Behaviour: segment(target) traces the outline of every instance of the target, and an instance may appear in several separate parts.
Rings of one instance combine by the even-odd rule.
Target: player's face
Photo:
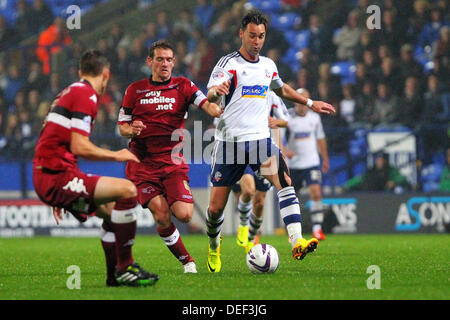
[[[300,116],[305,116],[308,111],[308,107],[305,105],[296,103],[294,104],[296,113]]]
[[[257,25],[253,23],[249,23],[245,30],[240,30],[240,37],[242,41],[242,49],[249,55],[251,59],[255,59],[256,60],[261,50],[265,40],[266,33],[265,26],[262,24]]]
[[[154,58],[149,57],[147,61],[152,71],[152,80],[160,82],[169,80],[171,77],[173,68],[175,63],[175,59],[172,50],[160,48],[156,48],[154,52]]]

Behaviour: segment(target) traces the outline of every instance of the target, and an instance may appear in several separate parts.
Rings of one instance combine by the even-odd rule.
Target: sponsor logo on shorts
[[[214,176],[214,181],[218,182],[219,181],[223,180],[223,178],[221,172],[217,171]]]

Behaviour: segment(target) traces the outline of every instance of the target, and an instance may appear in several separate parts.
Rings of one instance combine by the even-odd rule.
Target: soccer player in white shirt
[[[238,228],[236,242],[248,252],[253,246],[259,242],[259,230],[262,225],[265,201],[266,196],[272,185],[265,177],[255,174],[251,168],[247,166],[238,184],[232,185],[232,190],[237,201],[237,208],[239,212],[240,222]],[[288,126],[289,114],[286,106],[282,100],[273,91],[269,91],[267,95],[267,103],[269,110],[269,126],[271,129],[271,138],[284,154],[284,147],[281,139],[282,135],[280,131]]]
[[[329,168],[329,160],[325,135],[320,117],[317,113],[309,112],[308,108],[304,105],[295,103],[290,119],[288,123],[289,132],[287,144],[288,150],[284,151],[288,159],[287,162],[290,169],[291,177],[296,193],[303,187],[304,183],[308,186],[310,199],[310,207],[311,219],[313,226],[313,237],[319,240],[325,240],[325,235],[323,234],[322,227],[324,217],[321,191],[322,175],[327,173]],[[309,92],[303,88],[296,91],[309,98]],[[322,167],[320,167],[320,156],[322,159]]]
[[[280,212],[286,227],[292,247],[293,258],[300,260],[317,248],[318,240],[314,238],[306,241],[302,236],[300,206],[289,176],[289,171],[279,149],[271,142],[268,121],[269,115],[266,98],[268,90],[272,90],[279,96],[290,101],[306,105],[314,111],[328,114],[336,112],[334,107],[326,103],[305,98],[280,79],[276,65],[271,59],[258,55],[265,41],[268,18],[258,11],[249,11],[242,20],[239,34],[242,44],[239,50],[221,58],[212,72],[208,86],[207,99],[212,102],[219,102],[225,110],[217,125],[215,137],[216,141],[212,156],[211,187],[209,206],[207,212],[207,230],[209,245],[207,266],[210,272],[217,272],[221,271],[220,246],[221,239],[220,233],[224,218],[223,213],[232,185],[240,179],[247,165],[267,178],[277,188],[280,207]]]

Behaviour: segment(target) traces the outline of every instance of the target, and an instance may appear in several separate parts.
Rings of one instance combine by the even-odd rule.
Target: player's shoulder
[[[91,84],[86,81],[78,81],[71,84],[61,91],[59,95],[59,101],[77,101],[81,99],[89,99],[96,103],[98,99],[97,94]]]
[[[259,58],[261,63],[268,64],[266,65],[274,66],[276,65],[274,61],[270,58],[266,56],[260,55]]]
[[[314,119],[314,121],[321,122],[321,119],[320,114],[311,110],[309,110],[307,114],[310,118]]]
[[[237,51],[235,51],[221,57],[218,61],[216,65],[216,67],[223,68],[225,68],[227,65],[235,63],[236,59],[237,59],[240,57],[240,53]]]

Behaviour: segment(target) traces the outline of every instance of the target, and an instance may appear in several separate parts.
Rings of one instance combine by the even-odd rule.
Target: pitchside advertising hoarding
[[[437,233],[448,231],[450,222],[450,195],[401,194],[369,193],[355,193],[332,198],[323,199],[326,208],[324,227],[328,233]],[[102,220],[92,217],[82,224],[70,215],[65,215],[63,220],[58,226],[54,220],[51,208],[37,200],[0,200],[0,237],[29,237],[37,235],[60,236],[98,236]],[[138,214],[138,234],[156,234],[156,225],[149,211],[142,209]],[[308,200],[302,199],[302,209],[305,226],[309,223]],[[180,227],[183,232],[187,231],[186,225]],[[277,215],[277,211],[273,210],[274,214]],[[265,219],[271,219],[267,215]]]

